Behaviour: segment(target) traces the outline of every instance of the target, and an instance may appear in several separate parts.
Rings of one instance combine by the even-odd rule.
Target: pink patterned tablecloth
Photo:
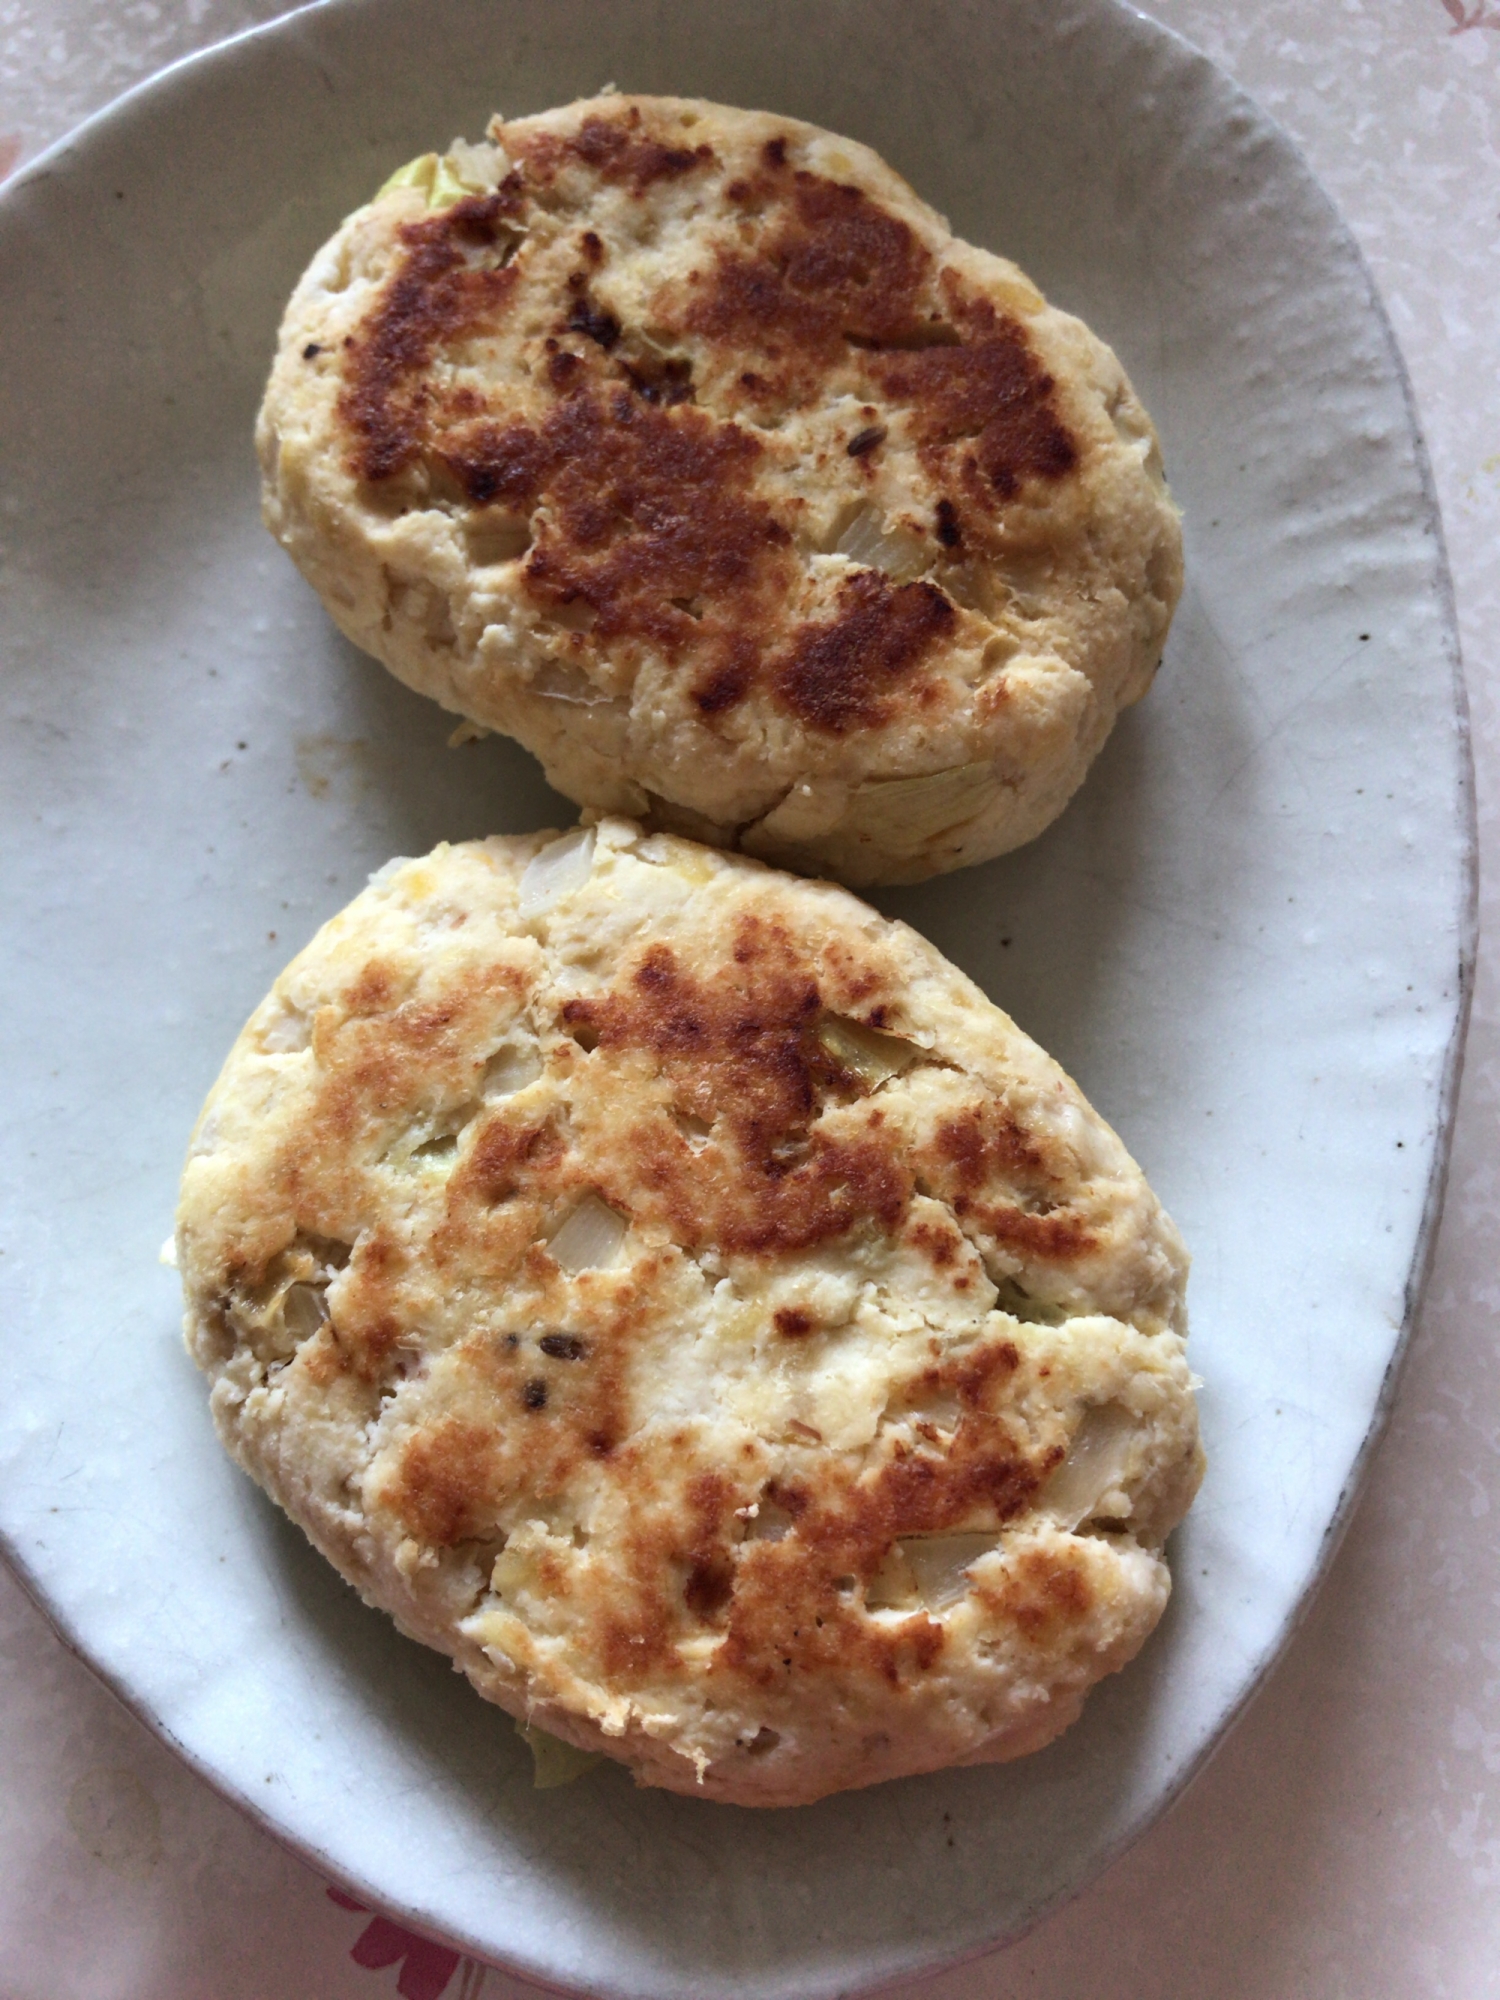
[[[1483,951],[1450,1191],[1428,1302],[1392,1426],[1333,1572],[1287,1656],[1208,1772],[1155,1830],[1073,1904],[1011,1950],[902,1991],[917,2000],[1480,2000],[1500,1993],[1500,1140],[1500,1016],[1492,945]],[[99,1688],[0,1569],[0,2000],[474,2000],[509,2000],[533,1989],[407,1932],[328,1888],[181,1767]],[[1292,131],[1351,222],[1382,290],[1412,373],[1444,512],[1474,716],[1483,854],[1494,856],[1500,834],[1500,3],[1488,0],[1155,0],[1154,15],[1203,46]],[[0,0],[0,177],[93,110],[176,56],[285,10],[269,0]]]

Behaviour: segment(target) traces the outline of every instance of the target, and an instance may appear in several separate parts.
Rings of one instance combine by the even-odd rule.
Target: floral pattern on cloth
[[[1454,24],[1449,33],[1456,35],[1475,28],[1482,28],[1500,31],[1500,11],[1492,11],[1487,0],[1474,0],[1474,4],[1468,5],[1465,0],[1442,0],[1443,7]]]
[[[329,1899],[345,1910],[372,1917],[348,1954],[355,1964],[374,1971],[399,1965],[396,1989],[402,2000],[443,2000],[457,1971],[460,1979],[449,2000],[478,2000],[485,1980],[485,1967],[450,1948],[404,1928],[333,1887],[326,1888]]]

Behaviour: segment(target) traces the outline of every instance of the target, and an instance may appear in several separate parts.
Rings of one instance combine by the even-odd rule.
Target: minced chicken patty
[[[853,883],[914,881],[1028,841],[1063,809],[1123,707],[1149,686],[1181,586],[1181,537],[1151,424],[1114,355],[1077,320],[1051,308],[1015,265],[963,242],[869,149],[793,120],[687,100],[608,96],[492,127],[488,141],[413,162],[319,252],[291,300],[258,428],[266,517],[347,634],[418,691],[531,747],[566,796]]]
[[[184,1176],[177,1234],[191,1345],[225,1443],[367,1599],[455,1662],[483,1694],[555,1736],[624,1761],[643,1783],[739,1804],[786,1805],[903,1774],[1012,1757],[1045,1744],[1076,1717],[1089,1687],[1136,1654],[1169,1596],[1163,1541],[1190,1504],[1202,1466],[1183,1333],[1183,1246],[1133,1161],[1061,1070],[931,946],[842,891],[613,818],[568,835],[495,838],[389,866],[282,974],[239,1038],[198,1122]]]

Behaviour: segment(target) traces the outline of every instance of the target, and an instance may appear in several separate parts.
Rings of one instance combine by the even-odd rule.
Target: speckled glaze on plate
[[[168,73],[31,168],[0,197],[0,847],[4,901],[0,1293],[9,1369],[0,1418],[0,1530],[14,1562],[72,1644],[204,1774],[322,1866],[401,1914],[545,1983],[646,2000],[813,2000],[890,1981],[1011,1936],[1103,1864],[1181,1786],[1279,1649],[1338,1532],[1411,1318],[1440,1188],[1469,961],[1473,856],[1467,756],[1446,573],[1399,362],[1355,250],[1291,145],[1198,55],[1109,0],[710,6],[450,0],[333,0]],[[1012,256],[1116,345],[1158,422],[1186,526],[1190,583],[1158,687],[1125,721],[1063,821],[1016,857],[881,901],[925,930],[1068,1066],[1138,1155],[1197,1253],[1191,1300],[1211,1475],[1174,1552],[1178,1594],[1156,1640],[1057,1747],[1019,1766],[914,1779],[790,1813],[757,1814],[634,1791],[620,1771],[539,1795],[509,1721],[359,1603],[221,1455],[178,1336],[175,1280],[156,1266],[189,1123],[234,1033],[281,963],[393,851],[571,818],[522,753],[498,742],[447,752],[448,720],[346,648],[259,525],[248,432],[282,300],[310,251],[394,164],[484,120],[565,100],[609,81],[779,108],[873,143],[967,234]]]

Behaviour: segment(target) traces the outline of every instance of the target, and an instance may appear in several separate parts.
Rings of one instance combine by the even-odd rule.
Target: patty
[[[290,964],[241,1034],[199,1120],[185,1171],[177,1231],[189,1339],[224,1443],[353,1585],[520,1719],[627,1764],[642,1783],[738,1804],[781,1805],[944,1765],[1005,1759],[1042,1746],[1076,1718],[1089,1686],[1133,1657],[1167,1603],[1163,1540],[1191,1503],[1202,1465],[1183,1339],[1183,1246],[1138,1169],[1064,1073],[928,943],[846,893],[616,818],[567,834],[493,838],[391,865]]]
[[[1006,261],[961,241],[871,150],[794,120],[687,100],[611,95],[490,128],[490,140],[414,161],[318,253],[291,300],[258,426],[265,517],[348,636],[417,690],[532,749],[568,798],[854,884],[917,880],[1003,852],[1035,836],[1063,809],[1124,707],[1148,688],[1181,586],[1181,536],[1151,423],[1113,353]]]

